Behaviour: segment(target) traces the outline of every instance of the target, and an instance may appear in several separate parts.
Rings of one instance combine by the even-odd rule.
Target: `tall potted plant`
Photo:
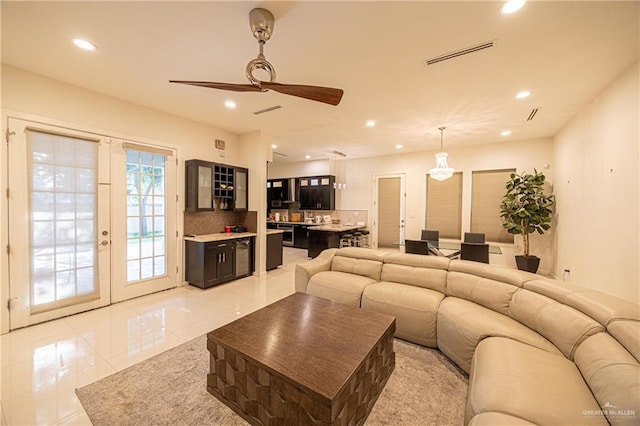
[[[537,256],[529,254],[529,234],[537,232],[541,234],[550,229],[552,217],[552,207],[555,202],[555,196],[544,194],[545,175],[534,169],[534,174],[523,174],[512,173],[505,186],[506,192],[500,205],[500,215],[503,222],[503,226],[509,233],[523,236],[524,254],[515,256],[518,269],[536,273],[540,260]]]

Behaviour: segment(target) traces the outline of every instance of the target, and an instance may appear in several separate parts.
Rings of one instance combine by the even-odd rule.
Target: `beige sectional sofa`
[[[396,316],[396,337],[425,346],[439,349],[470,376],[465,423],[472,425],[527,425],[640,424],[640,306],[597,291],[544,278],[540,276],[504,267],[438,257],[398,253],[385,254],[371,249],[345,248],[324,250],[317,258],[296,265],[295,290],[355,306]]]

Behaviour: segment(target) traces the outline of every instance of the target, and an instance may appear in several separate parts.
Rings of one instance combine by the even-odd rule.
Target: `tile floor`
[[[44,425],[91,424],[75,393],[75,389],[93,382],[194,338],[293,293],[295,264],[306,259],[306,250],[284,248],[284,265],[260,277],[253,276],[205,290],[190,286],[180,287],[76,315],[22,329],[0,336],[0,352],[1,364],[0,377],[1,425]]]

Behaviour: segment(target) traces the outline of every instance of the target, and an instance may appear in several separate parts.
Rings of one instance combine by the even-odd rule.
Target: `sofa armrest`
[[[319,272],[330,270],[333,257],[337,249],[328,249],[323,251],[314,259],[304,262],[296,264],[295,275],[295,291],[298,292],[306,293],[309,280],[314,275]]]

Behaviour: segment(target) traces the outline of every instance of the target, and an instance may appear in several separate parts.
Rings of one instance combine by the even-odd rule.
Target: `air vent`
[[[281,153],[274,151],[273,152],[274,155],[278,155],[283,157],[287,157],[289,155]]]
[[[468,54],[472,53],[489,48],[494,46],[495,40],[479,44],[456,51],[446,53],[430,59],[425,60],[425,65],[427,66]]]
[[[282,106],[278,105],[275,106],[261,110],[252,113],[255,115],[257,115],[272,111],[282,108]]]
[[[536,108],[532,110],[527,119],[527,121],[532,121],[539,110],[539,108]]]

